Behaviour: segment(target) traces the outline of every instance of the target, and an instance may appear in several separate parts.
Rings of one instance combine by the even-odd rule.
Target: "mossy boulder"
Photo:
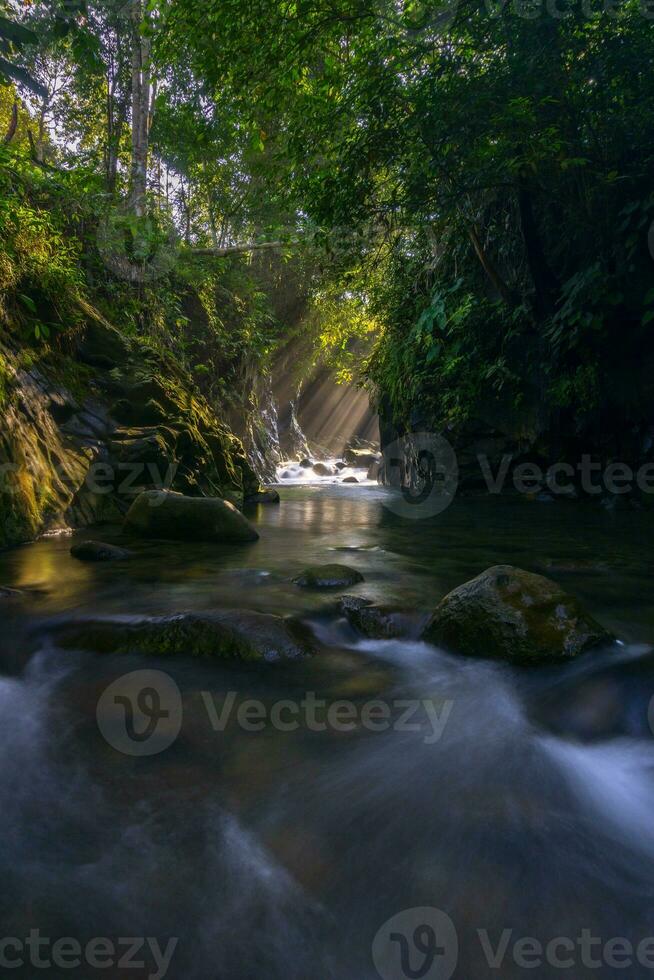
[[[130,552],[125,549],[99,541],[88,540],[73,545],[70,550],[71,556],[81,561],[92,562],[102,562],[124,560],[130,557]]]
[[[131,352],[131,345],[125,336],[118,330],[93,311],[88,310],[88,318],[77,345],[77,353],[80,360],[85,363],[95,367],[110,369],[123,364],[128,360]]]
[[[86,650],[101,654],[136,654],[163,657],[190,657],[208,660],[236,660],[248,662],[276,662],[302,659],[313,652],[305,630],[297,623],[278,616],[243,610],[228,610],[208,613],[182,613],[168,617],[114,618],[68,621],[49,628],[49,633],[60,648]]]
[[[252,525],[234,505],[224,499],[205,497],[188,497],[172,491],[160,490],[150,490],[139,494],[126,515],[126,524],[130,530],[149,537],[228,543],[248,542],[257,540],[259,535]]]
[[[365,636],[376,639],[392,639],[405,634],[406,628],[402,621],[400,611],[387,606],[375,604],[370,600],[363,597],[351,595],[345,595],[340,598],[339,606],[340,610],[352,627]]]
[[[293,583],[301,587],[310,588],[341,588],[350,586],[364,581],[363,575],[355,569],[343,564],[330,563],[330,564],[310,566],[293,579]]]
[[[504,660],[517,664],[531,664],[567,661],[600,644],[611,641],[612,635],[590,616],[579,601],[550,579],[509,565],[498,565],[490,568],[472,580],[456,588],[441,601],[429,621],[422,638],[465,655]]]

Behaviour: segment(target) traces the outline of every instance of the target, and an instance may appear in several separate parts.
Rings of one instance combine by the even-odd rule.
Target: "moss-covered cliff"
[[[223,496],[237,503],[258,490],[258,482],[241,444],[198,391],[192,379],[173,357],[160,353],[143,341],[126,338],[85,302],[80,306],[81,325],[65,353],[45,349],[40,355],[8,333],[0,347],[0,548],[27,541],[50,529],[119,520],[138,490],[164,486],[192,495]]]

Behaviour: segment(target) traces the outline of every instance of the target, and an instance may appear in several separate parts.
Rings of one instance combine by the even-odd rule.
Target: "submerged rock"
[[[293,579],[294,584],[302,587],[313,588],[331,588],[344,587],[364,581],[364,577],[357,570],[341,564],[331,564],[311,566],[307,568],[298,576]]]
[[[64,649],[82,649],[104,654],[132,653],[162,657],[173,656],[187,656],[209,660],[234,659],[244,661],[272,662],[299,659],[313,653],[306,633],[298,623],[285,620],[278,616],[243,610],[230,610],[210,613],[183,613],[172,616],[123,619],[78,620],[59,624],[51,631],[57,645]]]
[[[130,557],[130,551],[102,542],[88,540],[72,546],[70,550],[71,555],[78,560],[92,562],[102,562],[120,560],[124,560]]]
[[[130,508],[125,519],[128,527],[146,536],[176,539],[237,543],[257,540],[259,535],[252,525],[233,504],[220,498],[200,497],[188,497],[172,491],[150,490],[140,494]]]
[[[386,606],[373,604],[371,600],[362,597],[350,595],[343,595],[339,604],[340,610],[352,627],[369,638],[378,639],[391,639],[401,636],[405,633],[398,611]]]
[[[359,482],[357,478],[353,476],[348,476],[342,480],[343,485],[344,484],[358,484]]]
[[[263,488],[265,489],[247,495],[245,498],[245,504],[260,504],[272,503],[276,504],[280,503],[280,497],[278,492],[271,488]]]
[[[423,639],[452,649],[464,655],[506,660],[520,664],[566,661],[601,643],[612,640],[611,634],[589,615],[578,600],[548,578],[508,565],[498,565],[490,568],[474,579],[461,585],[444,598],[434,612],[423,634]]]

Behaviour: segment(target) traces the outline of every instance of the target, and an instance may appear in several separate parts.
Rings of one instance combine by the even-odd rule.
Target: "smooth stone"
[[[72,546],[69,553],[75,558],[82,561],[93,562],[103,562],[128,559],[131,553],[125,549],[102,542],[88,540]]]
[[[342,480],[343,485],[344,484],[357,484],[360,482],[359,481],[356,477],[352,476],[348,476]]]
[[[331,564],[311,566],[307,568],[298,576],[293,579],[293,583],[299,586],[309,588],[331,588],[344,587],[364,581],[364,577],[356,570],[341,564]]]
[[[302,468],[311,468],[314,466],[314,462],[308,458],[304,458],[299,462],[299,466]]]
[[[150,490],[140,494],[132,504],[125,518],[126,524],[130,529],[147,536],[180,540],[193,540],[232,543],[255,541],[260,537],[253,526],[233,504],[220,498],[204,497],[187,497],[171,491]]]
[[[70,621],[54,625],[51,630],[57,645],[65,649],[83,649],[102,654],[132,653],[162,657],[188,656],[209,660],[235,659],[242,661],[272,662],[301,659],[313,653],[306,629],[296,622],[277,616],[242,609],[208,613],[183,613],[166,617],[111,618]]]
[[[325,476],[333,476],[336,472],[335,468],[324,463],[318,462],[313,467],[313,472],[318,475]]]
[[[469,656],[505,660],[518,664],[532,664],[567,661],[600,644],[610,642],[614,637],[589,615],[578,600],[548,578],[508,565],[498,565],[488,569],[480,575],[455,589],[440,602],[425,629],[422,639]]]

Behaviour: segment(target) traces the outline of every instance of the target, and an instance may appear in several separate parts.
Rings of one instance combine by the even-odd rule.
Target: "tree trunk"
[[[475,226],[471,225],[468,229],[468,233],[476,254],[487,276],[493,287],[503,300],[510,306],[514,306],[514,297],[510,289],[501,276],[482,244],[477,230]]]
[[[286,247],[291,243],[285,243],[278,241],[272,242],[238,244],[219,248],[192,248],[192,255],[202,256],[225,257],[232,254],[239,254],[256,251]]]
[[[150,39],[141,33],[141,24],[143,15],[142,0],[131,0],[132,46],[132,153],[130,187],[130,201],[132,209],[137,216],[143,216],[146,211],[147,176],[149,133],[152,107],[150,102],[151,84],[149,59],[151,46]]]
[[[17,130],[18,120],[18,102],[16,99],[13,104],[10,121],[6,132],[3,139],[3,145],[9,145],[13,139]]]

